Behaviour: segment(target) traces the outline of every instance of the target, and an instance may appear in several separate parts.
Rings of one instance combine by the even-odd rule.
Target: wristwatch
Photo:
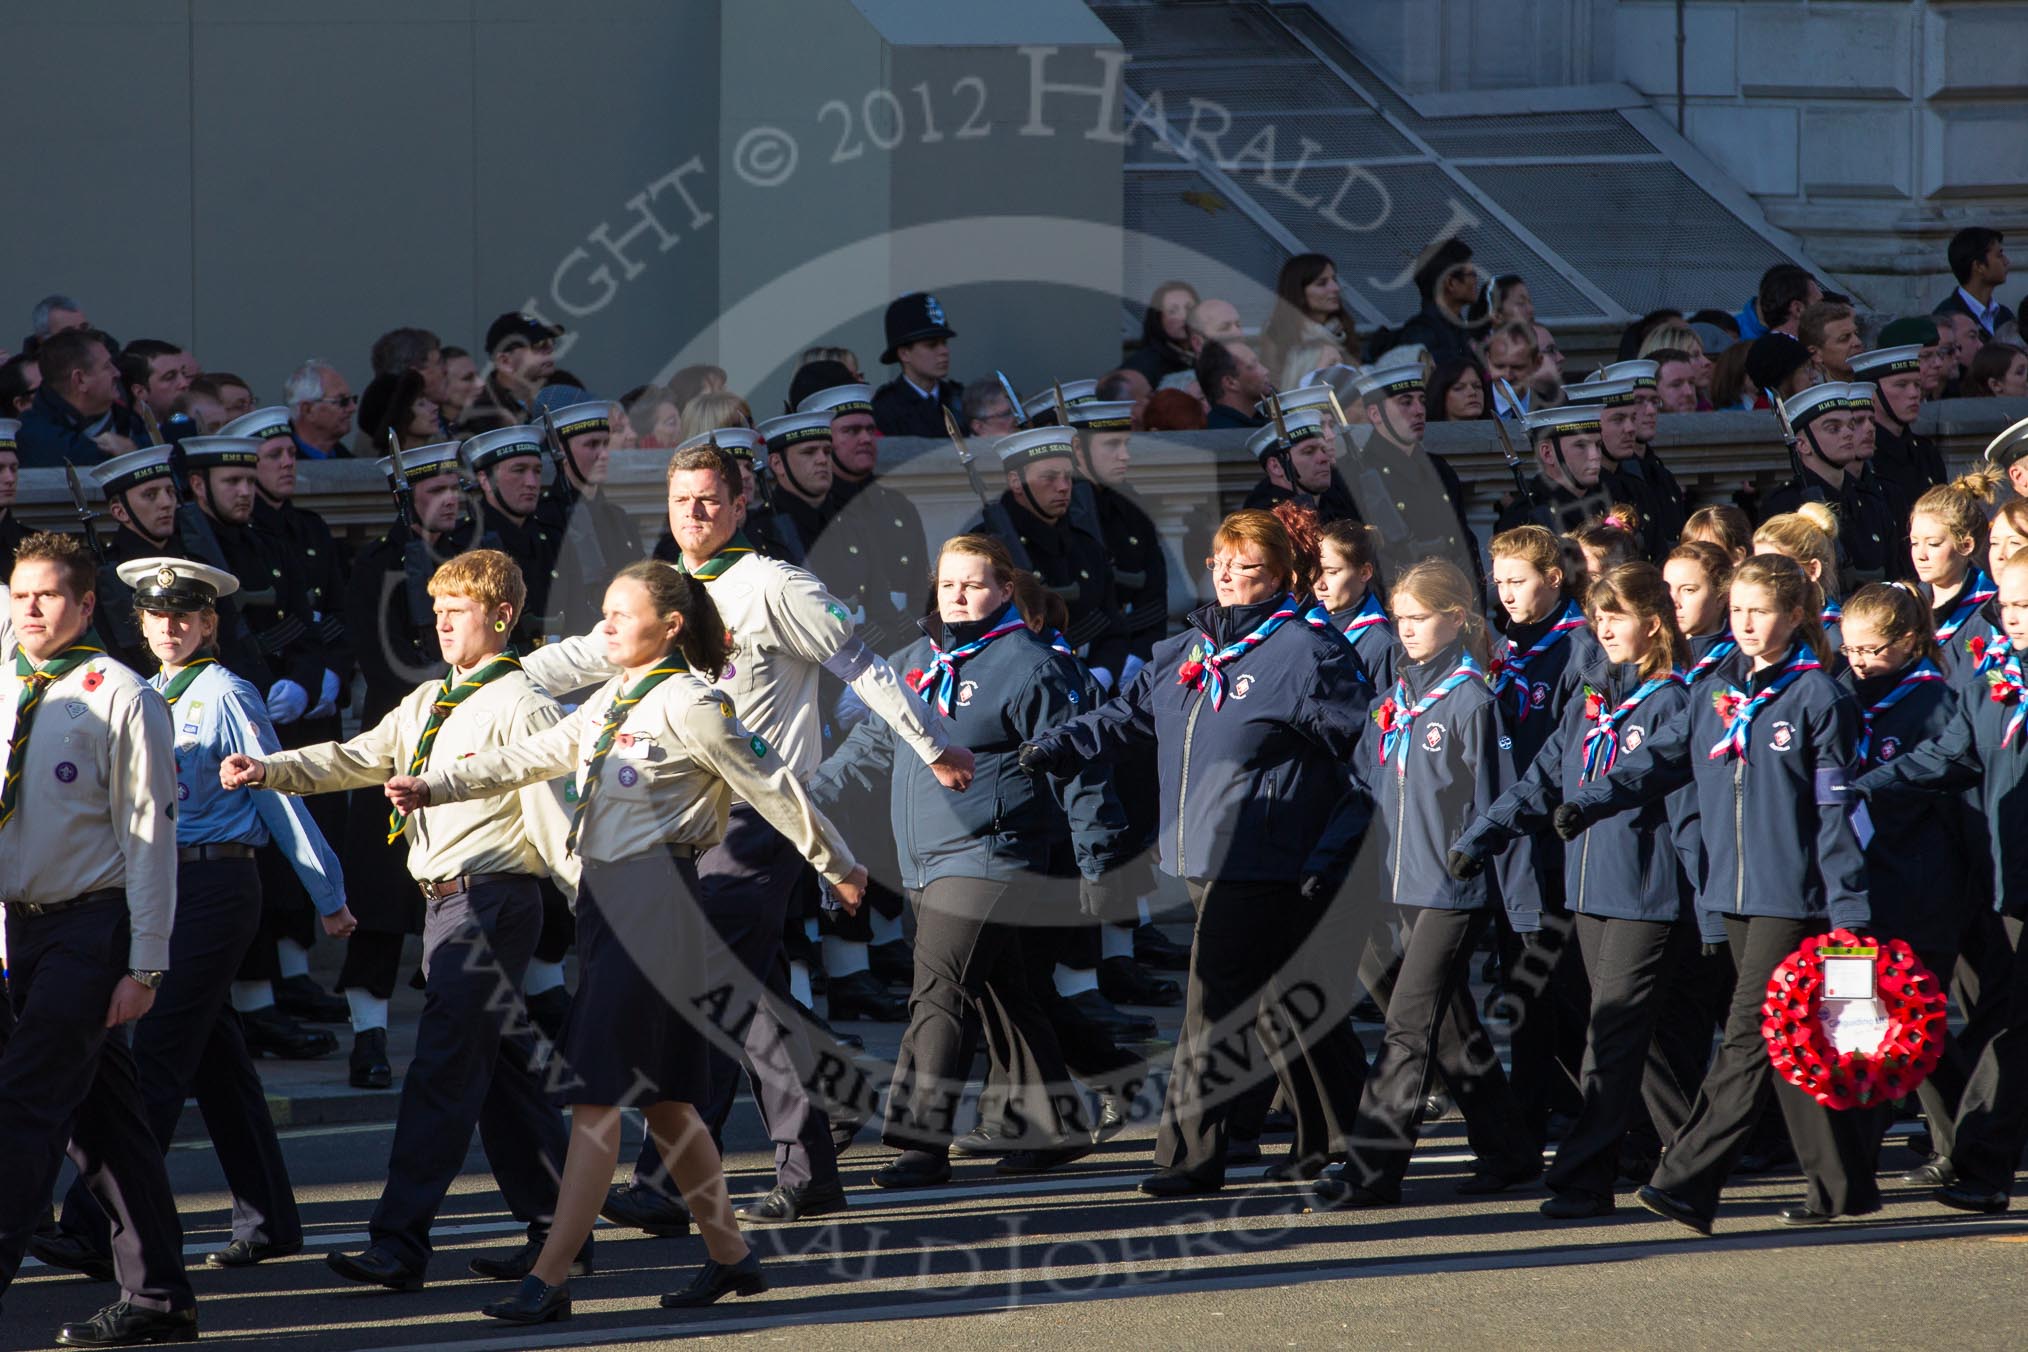
[[[152,991],[159,988],[166,974],[163,970],[152,970],[130,969],[127,976],[138,984]]]

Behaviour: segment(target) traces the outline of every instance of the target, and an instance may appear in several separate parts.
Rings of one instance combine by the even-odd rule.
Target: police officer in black
[[[958,335],[947,324],[943,309],[934,294],[919,292],[901,296],[888,306],[884,319],[886,346],[880,357],[883,364],[900,366],[900,373],[871,396],[871,411],[883,435],[941,438],[945,433],[943,409],[958,417],[961,412],[960,384],[949,379],[948,340]]]
[[[516,425],[485,432],[464,441],[458,454],[464,468],[479,487],[477,540],[508,554],[518,565],[529,589],[526,607],[516,626],[516,642],[524,651],[539,642],[546,632],[562,632],[547,626],[550,580],[557,567],[562,533],[538,514],[543,494],[543,432],[538,426]]]
[[[553,634],[580,634],[598,621],[605,588],[617,570],[645,555],[639,532],[623,508],[605,494],[613,404],[596,400],[553,407],[556,391],[567,387],[544,389],[537,402],[551,404],[559,450],[556,475],[544,491],[535,515],[539,523],[561,539],[546,599]]]
[[[877,435],[872,396],[866,385],[846,384],[823,389],[805,397],[796,412],[829,416],[833,480],[827,503],[826,531],[839,530],[842,539],[822,547],[808,541],[810,569],[824,579],[828,589],[851,609],[857,632],[876,653],[893,650],[923,610],[927,572],[927,542],[919,513],[910,498],[877,482]],[[944,436],[940,415],[934,436]]]
[[[1864,421],[1870,417],[1873,389],[1865,383],[1842,384],[1834,382],[1810,387],[1782,403],[1797,439],[1796,453],[1804,475],[1772,491],[1763,502],[1766,517],[1793,511],[1808,499],[1826,502],[1838,518],[1841,575],[1835,593],[1848,594],[1864,583],[1890,577],[1895,558],[1906,554],[1906,518],[1897,535],[1893,510],[1883,496],[1861,475],[1860,443]]]

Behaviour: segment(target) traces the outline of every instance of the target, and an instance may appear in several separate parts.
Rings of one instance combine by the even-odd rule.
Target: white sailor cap
[[[466,466],[473,471],[487,470],[508,459],[529,456],[541,457],[545,450],[545,437],[542,428],[530,425],[515,425],[490,430],[467,439],[460,446],[460,454]]]
[[[18,434],[21,423],[14,419],[0,419],[0,451],[18,451]]]
[[[2004,470],[2028,454],[2028,418],[2024,418],[2006,428],[1986,446],[1983,458],[1994,468]]]
[[[1073,429],[1050,426],[1022,430],[997,439],[992,448],[1005,469],[1017,469],[1029,463],[1055,457],[1069,457],[1072,453]]]
[[[171,476],[171,458],[176,448],[168,445],[158,445],[140,449],[113,457],[91,467],[87,472],[108,498],[148,481]]]
[[[1572,435],[1596,434],[1600,432],[1599,404],[1567,404],[1561,406],[1531,411],[1526,414],[1525,425],[1532,440],[1545,436],[1560,437]]]
[[[1808,388],[1782,401],[1782,410],[1793,428],[1801,428],[1823,414],[1833,411],[1847,411],[1850,396],[1848,384],[1841,382],[1828,382]]]
[[[566,444],[575,436],[596,432],[609,432],[614,412],[613,402],[596,400],[577,403],[553,411],[550,416],[560,440]]]
[[[1594,373],[1592,380],[1632,380],[1636,389],[1654,389],[1658,386],[1659,363],[1646,359],[1631,359],[1611,363],[1601,367]]]
[[[686,439],[676,448],[677,452],[712,446],[763,471],[766,467],[767,442],[756,429],[735,426],[707,430]]]
[[[779,456],[795,445],[813,441],[827,442],[831,441],[830,416],[827,412],[788,414],[762,421],[756,429],[766,441],[770,453]]]
[[[1423,345],[1412,344],[1390,350],[1366,368],[1358,378],[1357,386],[1360,397],[1365,400],[1383,400],[1394,395],[1424,390],[1426,385],[1422,361]]]
[[[403,452],[401,456],[401,469],[410,485],[447,473],[455,473],[459,467],[459,442],[444,442],[427,445]],[[397,473],[394,457],[384,457],[375,462],[391,482]]]
[[[1324,384],[1314,384],[1277,392],[1278,396],[1259,401],[1254,407],[1255,416],[1272,419],[1276,397],[1285,416],[1307,409],[1315,409],[1322,413],[1334,413],[1331,386]]]
[[[1021,407],[1022,420],[1032,427],[1046,425],[1055,421],[1056,388],[1060,388],[1066,408],[1074,410],[1077,405],[1096,401],[1097,380],[1083,379],[1063,382],[1057,387],[1047,388],[1023,401]],[[1078,424],[1074,411],[1071,418],[1072,424]]]
[[[192,471],[234,467],[252,467],[258,464],[260,441],[248,437],[217,435],[183,437],[178,445],[185,469]]]
[[[231,595],[239,590],[239,582],[233,574],[203,563],[175,557],[159,556],[132,560],[118,564],[115,571],[121,581],[134,589],[133,603],[136,609],[162,613],[193,613],[209,607],[219,598]]]
[[[1871,381],[1860,381],[1843,383],[1844,396],[1841,405],[1848,410],[1862,410],[1870,412],[1874,405],[1877,388]]]
[[[1073,428],[1096,432],[1128,431],[1132,429],[1133,401],[1100,401],[1093,399],[1067,405],[1070,422]]]
[[[872,388],[865,384],[846,384],[830,387],[810,394],[797,405],[796,413],[825,413],[832,421],[856,413],[872,414]]]
[[[263,443],[271,439],[293,435],[293,423],[290,411],[286,406],[268,406],[248,413],[226,423],[218,429],[218,435],[250,438]]]
[[[1854,374],[1875,382],[1886,376],[1919,371],[1923,347],[1917,343],[1862,352],[1849,359],[1849,366]]]
[[[1590,404],[1608,407],[1631,405],[1637,401],[1636,382],[1631,378],[1608,379],[1595,376],[1588,380],[1566,386],[1566,401],[1571,404]]]
[[[1322,412],[1314,408],[1284,414],[1282,421],[1288,435],[1284,440],[1272,420],[1249,437],[1246,445],[1256,459],[1264,464],[1271,454],[1290,451],[1302,443],[1323,438]]]

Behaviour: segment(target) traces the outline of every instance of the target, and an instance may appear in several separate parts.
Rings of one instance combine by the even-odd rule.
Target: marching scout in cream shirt
[[[575,894],[580,864],[565,848],[571,816],[562,785],[532,782],[517,796],[453,802],[439,795],[434,805],[408,815],[403,822],[410,874],[420,881],[440,881],[475,873],[503,873],[553,877],[566,894]],[[327,743],[266,755],[262,787],[285,793],[310,794],[350,788],[381,788],[391,776],[406,775],[440,686],[434,681],[419,686],[372,728],[345,743]],[[427,764],[432,769],[523,742],[560,724],[564,711],[522,671],[509,670],[469,694],[440,724]]]
[[[643,855],[666,843],[706,848],[722,839],[733,796],[751,805],[830,881],[842,881],[857,867],[847,845],[810,799],[779,751],[743,723],[729,699],[684,669],[659,683],[627,711],[593,782],[586,782],[605,719],[628,682],[615,675],[558,725],[532,737],[465,759],[436,759],[423,775],[431,803],[449,805],[567,775],[573,800],[590,796],[576,848],[586,862],[613,863]]]

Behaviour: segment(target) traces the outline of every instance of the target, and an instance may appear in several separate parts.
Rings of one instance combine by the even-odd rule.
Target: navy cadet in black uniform
[[[11,620],[18,648],[0,673],[0,709],[5,709],[7,762],[0,794],[0,894],[5,900],[12,1030],[0,1054],[0,1293],[11,1282],[48,1203],[67,1147],[93,1195],[114,1219],[113,1264],[121,1298],[89,1321],[65,1326],[59,1340],[74,1346],[115,1346],[189,1340],[196,1332],[195,1303],[182,1261],[182,1234],[159,1143],[149,1129],[127,1040],[115,1030],[147,1014],[167,970],[176,903],[175,762],[168,709],[137,676],[88,641],[94,614],[95,564],[80,541],[47,533],[25,538],[10,573]]]
[[[1658,524],[1667,506],[1655,488],[1646,479],[1641,466],[1642,445],[1637,432],[1645,405],[1635,376],[1609,378],[1601,375],[1566,387],[1565,406],[1596,405],[1599,411],[1601,452],[1600,491],[1609,502],[1631,504],[1639,515],[1641,552],[1651,560],[1661,557],[1673,543],[1673,537],[1665,544]]]
[[[1645,520],[1651,523],[1656,552],[1651,555],[1658,567],[1667,550],[1674,547],[1687,520],[1687,497],[1678,480],[1663,463],[1652,445],[1657,434],[1662,402],[1659,393],[1659,365],[1648,359],[1634,359],[1607,364],[1594,373],[1594,380],[1632,379],[1636,388],[1637,410],[1634,432],[1641,449],[1638,455],[1617,467],[1622,479],[1641,481],[1652,507],[1644,510]]]
[[[15,495],[18,491],[20,465],[18,444],[19,420],[0,417],[0,478],[11,478],[6,501],[0,504],[0,565],[10,562],[14,551],[27,533],[13,507]]]
[[[927,541],[918,510],[908,497],[877,482],[878,441],[870,391],[864,384],[843,384],[815,391],[798,403],[798,414],[826,414],[830,421],[830,452],[833,464],[825,531],[837,531],[842,538],[822,549],[807,541],[809,567],[825,580],[827,589],[848,607],[861,638],[877,653],[896,647],[922,612],[927,584]],[[940,421],[933,435],[945,435]]]
[[[1374,362],[1358,377],[1357,386],[1371,431],[1365,445],[1353,454],[1349,482],[1361,516],[1379,531],[1381,576],[1391,578],[1425,557],[1442,556],[1470,569],[1476,579],[1484,576],[1478,543],[1466,520],[1467,493],[1456,471],[1440,456],[1422,449],[1427,418],[1425,376],[1418,354],[1396,347]]]
[[[536,513],[540,525],[560,537],[547,597],[547,631],[550,637],[582,633],[597,621],[606,585],[619,568],[644,556],[640,534],[628,514],[603,491],[609,469],[609,443],[613,404],[592,400],[554,409],[552,416],[561,450],[556,474],[544,491]]]
[[[98,594],[102,601],[95,626],[110,655],[133,670],[151,670],[153,661],[140,634],[138,620],[131,607],[131,589],[117,578],[117,565],[134,559],[182,553],[176,518],[179,498],[172,466],[173,446],[157,445],[122,454],[90,467],[87,472],[105,495],[115,531],[105,547],[105,559],[99,570]]]
[[[879,358],[883,364],[901,366],[900,373],[871,395],[871,413],[883,435],[940,438],[946,435],[942,410],[947,408],[953,417],[961,416],[961,387],[949,378],[948,341],[958,335],[948,326],[943,309],[934,295],[921,291],[900,297],[888,305],[884,318],[886,345]]]
[[[789,414],[761,422],[757,430],[765,438],[773,482],[774,515],[778,536],[785,543],[792,538],[800,556],[784,561],[797,562],[828,578],[830,568],[809,564],[809,557],[830,521],[827,503],[832,486],[834,466],[831,457],[831,419],[827,412]]]
[[[1529,412],[1525,426],[1538,469],[1526,480],[1526,493],[1510,503],[1499,515],[1495,531],[1503,532],[1522,525],[1537,524],[1556,532],[1568,532],[1604,511],[1609,502],[1605,489],[1601,424],[1602,407],[1594,404],[1579,404]]]
[[[459,460],[478,485],[481,501],[474,543],[506,552],[519,568],[527,588],[527,605],[516,621],[515,642],[525,650],[540,642],[545,634],[563,631],[549,626],[548,600],[551,578],[558,565],[561,531],[542,517],[544,438],[540,427],[516,425],[481,433],[460,444]]]
[[[1351,516],[1350,504],[1332,492],[1338,484],[1334,472],[1337,449],[1326,428],[1326,413],[1312,407],[1298,412],[1284,412],[1279,424],[1272,418],[1248,438],[1248,448],[1262,467],[1263,477],[1246,496],[1243,507],[1265,511],[1284,501],[1295,501],[1314,510],[1321,525]]]
[[[1879,348],[1855,354],[1849,362],[1853,378],[1870,396],[1874,451],[1868,465],[1887,505],[1892,525],[1888,538],[1897,544],[1905,538],[1914,504],[1925,490],[1947,482],[1948,474],[1942,455],[1931,439],[1915,432],[1912,425],[1923,406],[1921,375],[1922,349],[1935,343],[1933,322],[1927,316],[1891,322],[1881,333]]]
[[[1132,403],[1093,401],[1069,405],[1069,421],[1077,433],[1072,460],[1083,480],[1075,487],[1079,495],[1088,493],[1112,569],[1127,648],[1119,683],[1124,687],[1152,655],[1153,645],[1168,634],[1169,570],[1160,530],[1129,485]]]
[[[1892,507],[1862,476],[1858,422],[1868,416],[1858,402],[1871,394],[1865,384],[1829,383],[1810,387],[1782,403],[1797,437],[1797,454],[1805,477],[1791,480],[1766,496],[1763,519],[1794,510],[1812,499],[1827,503],[1836,514],[1841,577],[1825,580],[1827,593],[1848,594],[1860,584],[1889,577],[1899,558],[1905,564],[1908,517],[1904,512],[1897,530]]]

